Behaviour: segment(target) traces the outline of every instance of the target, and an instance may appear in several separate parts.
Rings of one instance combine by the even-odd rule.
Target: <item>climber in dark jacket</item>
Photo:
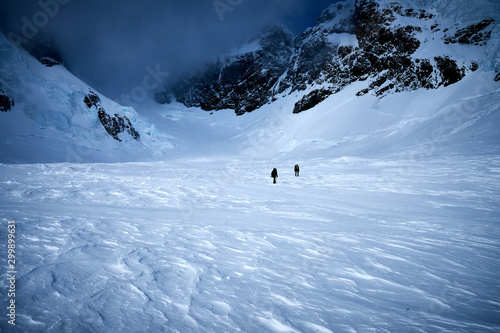
[[[294,168],[296,178],[297,177],[299,176],[300,168],[299,170],[299,166],[297,163]]]
[[[275,185],[276,181],[276,178],[278,178],[278,173],[276,168],[274,168],[271,173],[271,177],[273,178],[273,182]]]

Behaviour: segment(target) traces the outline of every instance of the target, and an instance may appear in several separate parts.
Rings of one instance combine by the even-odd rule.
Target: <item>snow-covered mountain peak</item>
[[[292,41],[294,37],[287,27],[278,22],[268,28],[262,33],[255,36],[247,42],[232,49],[228,55],[221,57],[228,62],[228,58],[232,58],[244,55],[248,53],[254,53],[258,51],[271,52],[273,47],[291,47]]]
[[[286,47],[291,48],[292,46],[293,35],[284,25],[280,23],[276,23],[267,30],[260,40],[259,44],[263,50],[267,50],[271,52],[277,47],[281,48]]]
[[[355,10],[355,4],[354,0],[348,0],[340,2],[331,5],[321,13],[316,26],[308,29],[315,29],[316,27],[327,28],[332,32],[341,33],[355,33],[355,24],[354,20]]]

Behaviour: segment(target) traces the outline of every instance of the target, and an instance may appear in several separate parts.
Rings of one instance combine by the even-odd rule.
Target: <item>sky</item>
[[[132,92],[137,86],[152,87],[157,83],[167,83],[177,78],[188,70],[196,68],[227,53],[233,48],[254,36],[267,26],[279,22],[287,26],[292,33],[296,34],[315,24],[322,11],[337,0],[187,0],[181,1],[161,0],[24,0],[20,1],[0,0],[0,29],[5,35],[20,36],[18,43],[32,42],[38,39],[52,39],[59,48],[66,65],[72,72],[98,91],[114,99]]]

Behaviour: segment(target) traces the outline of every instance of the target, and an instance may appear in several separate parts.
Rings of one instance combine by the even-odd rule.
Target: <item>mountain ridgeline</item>
[[[390,93],[420,89],[433,89],[458,82],[469,73],[479,69],[486,60],[485,53],[495,27],[494,17],[471,17],[464,22],[456,22],[442,17],[442,13],[433,6],[435,2],[425,0],[409,2],[402,1],[394,2],[379,0],[349,0],[333,4],[323,12],[316,25],[294,37],[283,25],[275,25],[261,36],[236,52],[175,83],[170,89],[176,100],[189,107],[199,107],[206,111],[233,109],[238,116],[252,111],[282,96],[296,92],[299,97],[292,112],[298,113],[311,108],[356,81],[364,81],[365,85],[356,95],[373,94],[381,98]],[[472,54],[466,57],[462,54]]]

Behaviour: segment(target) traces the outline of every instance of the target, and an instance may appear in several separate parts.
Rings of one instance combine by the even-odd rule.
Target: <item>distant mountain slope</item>
[[[247,44],[236,48],[230,55],[170,88],[178,101],[162,105],[147,100],[137,111],[113,102],[74,76],[55,58],[43,52],[34,56],[17,49],[0,33],[0,163],[23,162],[107,162],[161,159],[244,157],[250,159],[267,159],[285,156],[295,159],[386,154],[428,155],[445,146],[455,151],[494,154],[500,151],[499,113],[500,57],[499,3],[488,0],[478,0],[472,5],[466,1],[424,0],[414,1],[350,0],[334,4],[325,10],[315,26],[294,37],[283,25],[277,25]],[[213,113],[202,111],[223,109],[227,111]]]
[[[56,60],[42,56],[36,59],[23,50],[16,50],[4,35],[0,33],[0,112],[0,148],[2,152],[0,162],[59,161],[104,161],[127,160],[150,155],[159,148],[155,146],[156,137],[160,135],[150,123],[136,113],[134,109],[122,106],[97,93],[71,73]]]
[[[253,48],[241,47],[249,51],[229,56],[207,67],[205,71],[193,75],[177,83],[172,90],[177,100],[190,107],[195,106],[207,110],[233,109],[239,115],[252,111],[280,97],[295,93],[301,97],[294,106],[293,112],[297,113],[311,108],[356,81],[366,81],[366,86],[355,94],[359,96],[369,93],[381,97],[396,92],[424,89],[433,89],[455,83],[482,67],[499,73],[498,56],[499,33],[498,29],[499,3],[483,0],[475,2],[473,6],[461,1],[429,1],[349,0],[332,5],[323,12],[316,26],[308,29],[294,38],[283,26],[275,26],[258,40],[252,41]]]
[[[279,79],[286,72],[293,49],[293,36],[283,25],[276,25],[261,37],[240,48],[224,60],[210,65],[202,72],[174,86],[173,91],[178,101],[188,106],[198,106],[205,110],[234,109],[237,114],[253,111],[273,98],[273,90]]]

